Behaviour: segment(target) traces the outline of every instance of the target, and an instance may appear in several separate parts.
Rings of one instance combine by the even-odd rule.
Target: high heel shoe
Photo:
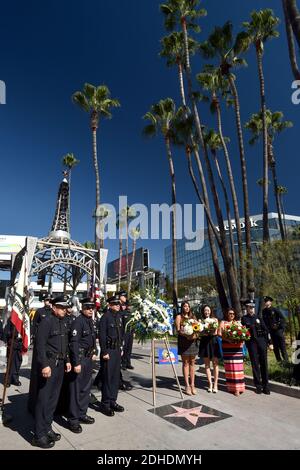
[[[239,391],[235,391],[234,394],[236,397],[239,397],[240,393]]]
[[[190,397],[192,395],[191,388],[188,386],[186,386],[185,389],[185,394],[189,395]]]
[[[192,395],[197,395],[197,390],[196,392],[195,386],[194,388],[192,385],[191,390]]]
[[[218,389],[215,385],[212,391],[214,393],[218,393]]]
[[[207,390],[208,393],[211,393],[213,391],[212,386],[213,385],[210,385]]]

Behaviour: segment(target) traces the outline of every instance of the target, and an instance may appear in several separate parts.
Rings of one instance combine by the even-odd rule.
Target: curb
[[[300,399],[300,389],[299,387],[291,386],[277,382],[271,381],[269,381],[269,387],[271,392],[282,394],[290,397]],[[246,375],[245,376],[245,383],[247,387],[248,388],[253,387],[251,388],[255,389],[255,386],[253,381],[253,377]],[[219,369],[219,377],[225,379],[225,373],[224,369]],[[205,369],[202,365],[198,367],[202,370],[204,375],[205,373]]]

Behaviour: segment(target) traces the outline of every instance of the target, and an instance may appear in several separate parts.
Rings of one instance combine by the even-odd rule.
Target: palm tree
[[[214,144],[220,143],[224,153],[227,171],[230,187],[234,211],[237,236],[239,259],[240,287],[241,297],[246,299],[246,280],[244,262],[243,244],[241,226],[238,202],[233,174],[227,145],[223,133],[221,106],[219,94],[228,101],[228,83],[219,72],[219,69],[211,66],[206,66],[203,72],[197,75],[197,79],[203,89],[209,91],[211,96],[210,100],[211,104],[211,111],[217,114],[218,134],[214,133],[212,135]],[[231,223],[229,223],[229,228],[231,232],[230,236],[233,237],[232,232]],[[226,189],[225,201],[228,198]],[[233,258],[235,258],[235,252],[233,252]],[[234,264],[236,266],[235,261]]]
[[[284,13],[287,38],[288,43],[289,55],[292,71],[296,80],[300,80],[300,73],[297,61],[297,57],[295,47],[295,42],[294,40],[295,38],[300,48],[300,14],[298,9],[296,0],[282,0],[282,4]]]
[[[283,195],[284,197],[287,193],[288,195],[288,189],[284,186],[278,185],[277,187],[277,191],[279,199],[279,201],[280,211],[282,215],[284,228],[285,237],[286,239],[287,233],[285,217],[285,212],[283,202]]]
[[[135,258],[136,248],[137,239],[140,237],[141,233],[139,228],[135,228],[137,229],[133,229],[130,231],[130,235],[133,241],[132,248],[132,254],[130,270],[129,274],[128,291],[128,298],[130,295],[132,280],[132,276]]]
[[[205,144],[201,122],[196,102],[196,97],[193,90],[193,84],[191,67],[190,63],[189,42],[189,38],[188,31],[191,30],[195,32],[199,32],[200,28],[196,21],[201,17],[206,15],[206,10],[198,8],[200,0],[169,0],[167,4],[162,4],[160,8],[165,17],[165,25],[167,30],[174,30],[176,26],[180,27],[183,33],[185,50],[185,67],[188,85],[188,94],[192,109],[196,128],[197,138],[200,144],[203,153],[209,176],[210,184],[213,191],[214,201],[218,215],[218,224],[224,224],[220,212],[217,208],[219,204],[215,189],[213,186],[213,176],[211,171],[207,148]],[[232,259],[229,252],[224,225],[220,229],[222,241],[222,249],[225,268],[229,282],[228,285],[233,307],[240,313],[241,309]]]
[[[101,118],[112,118],[111,109],[120,106],[119,100],[110,98],[111,94],[106,85],[95,86],[89,83],[85,83],[82,91],[78,91],[73,94],[72,97],[73,102],[79,106],[90,115],[90,123],[92,131],[93,147],[93,160],[96,182],[96,196],[95,219],[95,242],[98,249],[104,247],[103,239],[97,237],[97,226],[98,218],[96,214],[98,206],[100,205],[100,178],[97,153],[97,130],[99,126],[99,122]]]
[[[75,157],[76,156],[72,153],[68,153],[62,157],[62,164],[66,167],[68,175],[69,191],[69,202],[68,200],[69,207],[69,211],[68,213],[69,219],[68,223],[69,227],[69,231],[70,229],[70,215],[71,211],[70,202],[71,182],[71,173],[73,168],[81,162]]]
[[[224,195],[228,224],[230,241],[231,249],[231,255],[233,260],[233,264],[237,275],[237,266],[235,250],[234,245],[234,237],[232,228],[230,206],[228,194],[225,182],[224,181],[219,163],[218,157],[217,155],[218,151],[222,149],[222,144],[220,136],[214,129],[210,129],[205,132],[205,143],[210,150],[214,161],[218,176],[222,189]],[[244,293],[240,296],[244,297]],[[243,264],[243,259],[241,259],[241,260]],[[243,292],[241,289],[241,293]]]
[[[186,100],[184,84],[184,76],[183,76],[185,68],[185,54],[184,39],[183,32],[174,32],[169,35],[164,37],[161,41],[162,45],[162,49],[160,53],[160,56],[167,59],[167,66],[169,67],[177,65],[178,70],[178,74],[180,89],[180,93],[183,106],[187,106]],[[193,39],[189,37],[188,42],[189,51],[190,55],[194,55],[199,47],[198,43]]]
[[[145,114],[143,118],[150,122],[144,129],[143,134],[150,137],[154,136],[160,132],[162,134],[166,148],[170,174],[171,182],[171,196],[173,209],[171,215],[172,250],[172,263],[173,285],[173,307],[177,309],[178,299],[177,270],[177,257],[176,234],[176,190],[175,173],[171,145],[175,137],[174,127],[177,117],[176,107],[174,101],[170,98],[166,98],[151,106],[150,111]]]
[[[245,226],[246,250],[247,280],[247,288],[250,298],[254,291],[254,276],[251,243],[251,229],[247,173],[246,160],[245,155],[243,131],[241,120],[240,103],[238,90],[235,83],[236,79],[231,69],[246,65],[246,61],[239,56],[248,48],[244,41],[245,33],[239,33],[234,39],[233,32],[233,27],[231,22],[227,22],[221,27],[216,27],[213,32],[205,42],[200,45],[200,51],[205,58],[209,59],[217,57],[219,61],[219,67],[221,75],[225,77],[228,81],[233,99],[234,105],[236,125],[238,140],[243,192],[243,199]]]
[[[191,147],[187,144],[186,150],[188,161],[189,172],[197,195],[201,203],[203,203],[207,214],[207,224],[208,238],[211,251],[217,287],[221,305],[224,311],[228,307],[228,303],[221,274],[220,274],[217,251],[215,246],[214,235],[215,228],[212,222],[210,211],[208,195],[205,179],[198,151],[198,147],[195,145],[194,138],[191,134],[191,129],[189,126],[186,132],[186,141],[191,140]],[[184,86],[183,71],[186,69],[185,64],[185,57],[186,53],[185,48],[183,32],[174,32],[162,39],[162,49],[160,56],[167,59],[167,66],[177,65],[180,89],[180,93],[183,107],[186,111],[185,114],[186,120],[188,123],[188,112]],[[193,149],[203,189],[203,196],[200,195],[196,179],[193,170],[191,159],[192,151],[189,149]],[[198,48],[198,43],[191,38],[188,38],[188,44],[189,54],[193,55]]]
[[[222,309],[225,310],[229,306],[222,278],[219,267],[218,256],[215,244],[215,239],[218,244],[218,246],[224,261],[224,265],[226,265],[226,259],[224,259],[223,242],[216,228],[213,224],[209,201],[207,188],[203,169],[198,150],[198,146],[194,137],[194,123],[192,115],[186,117],[185,109],[182,108],[177,117],[175,123],[176,137],[173,142],[177,145],[184,145],[187,158],[189,171],[197,196],[205,211],[207,220],[207,224],[208,238],[211,250],[213,265],[217,288]],[[196,161],[203,192],[203,196],[200,192],[194,172],[191,157],[192,153],[194,153]],[[230,284],[230,278],[227,283]]]
[[[245,27],[247,36],[244,37],[244,43],[249,45],[253,44],[256,50],[260,88],[261,111],[262,115],[263,131],[263,177],[264,181],[263,192],[263,240],[266,244],[269,240],[268,209],[268,141],[266,115],[266,107],[265,84],[263,65],[264,44],[270,39],[278,37],[279,33],[276,29],[279,23],[279,19],[273,16],[273,11],[270,9],[255,11],[251,13],[251,22],[243,22],[243,26]]]
[[[274,189],[274,193],[278,215],[280,231],[282,240],[285,240],[285,233],[282,218],[278,189],[278,183],[276,167],[276,159],[275,159],[273,143],[276,136],[278,134],[284,130],[293,126],[292,121],[283,121],[283,113],[278,111],[274,113],[268,109],[266,111],[267,141],[268,149],[268,160],[269,168],[271,169]],[[258,141],[263,132],[263,119],[261,111],[260,113],[252,115],[250,119],[244,126],[251,132],[252,136],[249,142],[252,145]]]

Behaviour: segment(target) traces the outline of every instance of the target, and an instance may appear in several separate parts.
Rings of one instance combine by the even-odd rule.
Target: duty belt
[[[120,344],[118,339],[116,339],[108,338],[106,342],[106,347],[109,349],[116,349],[120,347]]]
[[[46,354],[47,358],[50,359],[55,359],[57,361],[61,360],[65,360],[66,356],[65,354],[61,353],[56,354],[49,351],[47,351]]]
[[[87,357],[91,358],[95,353],[95,349],[89,349],[85,350],[84,348],[79,348],[79,356],[83,357]]]

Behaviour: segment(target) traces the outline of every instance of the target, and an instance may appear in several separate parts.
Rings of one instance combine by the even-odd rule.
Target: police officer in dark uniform
[[[35,417],[35,434],[31,444],[43,448],[50,448],[54,446],[56,441],[60,440],[61,435],[53,431],[52,426],[53,417],[57,404],[65,372],[69,373],[71,369],[71,365],[69,361],[68,346],[68,332],[64,319],[68,304],[66,296],[59,296],[52,301],[52,313],[44,318],[40,323],[36,333],[34,348],[35,361],[33,367],[37,368],[37,393],[34,413]]]
[[[249,353],[253,374],[254,383],[256,388],[256,393],[261,394],[262,392],[269,396],[270,393],[268,379],[268,366],[267,359],[268,337],[268,331],[263,319],[259,318],[255,313],[255,303],[250,300],[246,302],[247,314],[241,318],[241,322],[250,330],[251,336],[250,340],[246,341],[246,345]]]
[[[19,379],[19,373],[22,362],[22,338],[20,334],[16,330],[13,324],[9,318],[4,329],[3,335],[3,339],[7,346],[7,366],[10,355],[11,347],[12,349],[12,357],[10,366],[9,375],[7,382],[7,386],[8,388],[11,384],[17,386],[21,386],[21,383]],[[14,335],[14,341],[13,338],[13,333]]]
[[[124,337],[123,354],[121,362],[123,370],[129,369],[133,370],[134,368],[131,363],[131,359],[133,343],[133,332],[127,329],[126,328],[127,324],[130,319],[130,313],[127,298],[127,292],[123,290],[116,293],[119,296],[121,304],[120,311],[122,316],[122,320],[124,333]]]
[[[284,333],[286,322],[284,316],[280,310],[272,306],[273,298],[269,296],[265,296],[264,299],[265,307],[262,312],[263,319],[267,327],[273,344],[274,352],[277,362],[280,362],[281,360],[288,361],[288,353],[287,355]]]
[[[123,340],[123,333],[122,320],[120,312],[120,300],[118,295],[108,298],[108,309],[103,315],[100,321],[100,335],[102,382],[102,398],[100,408],[101,412],[108,416],[114,416],[114,412],[123,412],[124,408],[117,403],[117,399],[119,387],[121,359],[121,352]]]
[[[65,416],[68,412],[70,404],[70,392],[69,388],[70,386],[70,382],[72,374],[68,373],[69,374],[64,374],[63,383],[62,385],[58,402],[55,412],[55,415],[61,415]],[[73,324],[77,317],[73,313],[73,303],[69,298],[68,305],[65,317],[64,316],[64,321],[66,325],[68,332],[68,339],[70,344],[72,330],[73,328]]]
[[[47,316],[48,316],[52,313],[51,302],[51,296],[50,294],[46,294],[43,299],[44,301],[44,307],[39,308],[36,312],[33,319],[32,326],[32,332],[33,338],[35,337],[38,326],[43,319]]]
[[[96,333],[93,319],[93,315],[95,308],[95,304],[93,300],[85,297],[82,301],[82,313],[73,321],[70,343],[70,358],[73,369],[70,384],[70,403],[68,420],[70,430],[75,433],[80,433],[82,430],[80,423],[91,424],[95,422],[94,418],[87,415],[87,411],[90,399],[90,393],[92,384],[93,358],[97,352],[96,347]]]

